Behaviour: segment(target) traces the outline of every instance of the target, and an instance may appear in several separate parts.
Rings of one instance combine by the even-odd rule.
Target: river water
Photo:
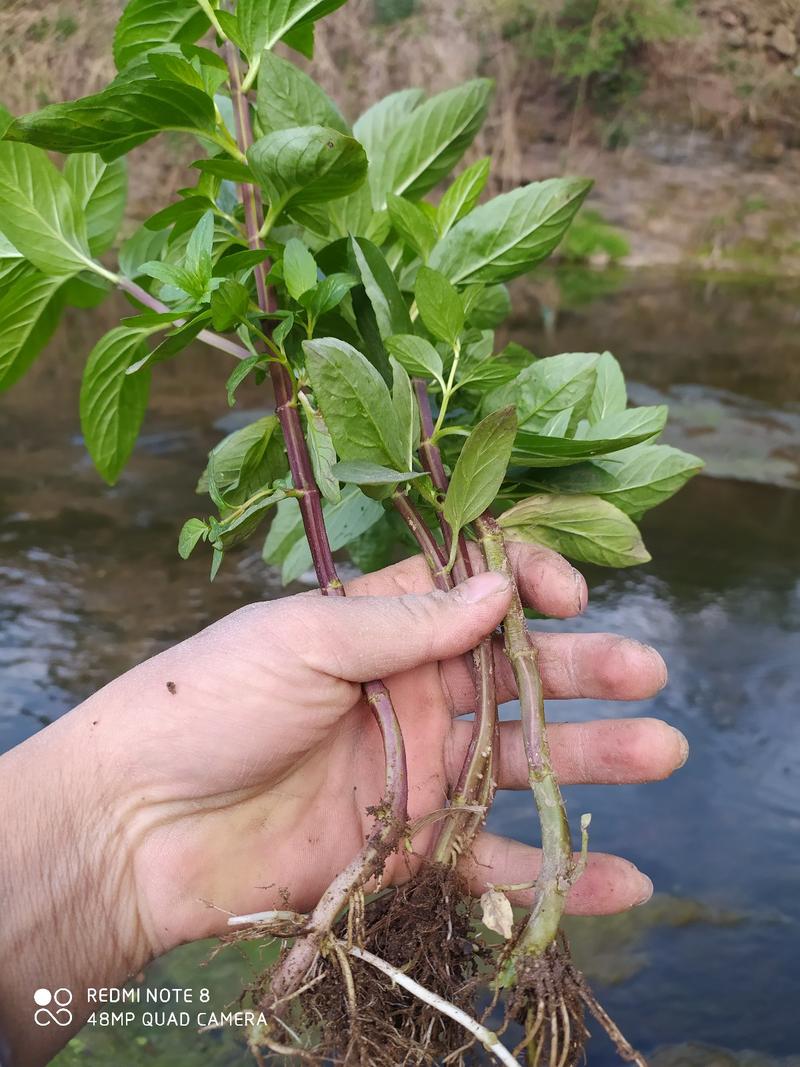
[[[512,334],[540,353],[611,348],[622,362],[637,400],[667,396],[676,420],[667,438],[706,457],[709,472],[644,521],[644,535],[655,561],[634,571],[590,572],[591,604],[584,618],[569,627],[631,634],[660,648],[670,668],[670,683],[655,701],[619,706],[589,701],[560,704],[558,719],[647,714],[662,716],[687,733],[693,758],[671,781],[649,786],[570,788],[566,794],[573,816],[592,811],[592,847],[628,855],[654,878],[658,895],[651,904],[620,920],[572,920],[570,930],[577,954],[623,1031],[660,1066],[796,1064],[800,903],[800,537],[800,287],[771,281],[746,284],[641,273],[617,278],[614,286],[568,277],[542,320],[534,290],[520,291]],[[192,486],[225,416],[225,360],[202,350],[156,369],[151,410],[133,460],[117,488],[104,488],[83,451],[77,416],[78,375],[88,346],[114,321],[115,308],[73,315],[29,377],[0,401],[0,751],[22,741],[115,675],[249,600],[280,595],[280,582],[250,549],[228,560],[214,586],[208,586],[206,557],[181,563],[174,550],[182,519],[199,512]],[[245,1064],[249,1060],[231,1036],[84,1031],[58,1064]],[[526,795],[501,796],[492,815],[492,828],[533,841],[535,824]],[[185,954],[160,964],[150,980],[181,972],[186,985],[192,973]],[[600,1038],[589,1047],[592,1067],[609,1067],[616,1059]],[[264,395],[248,385],[240,392],[240,408],[264,407]],[[232,981],[212,965],[202,982]]]

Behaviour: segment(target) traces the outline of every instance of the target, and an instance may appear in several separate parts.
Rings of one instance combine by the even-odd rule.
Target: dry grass
[[[375,0],[351,0],[319,26],[313,72],[351,118],[389,91],[414,84],[434,92],[479,74],[495,78],[496,93],[488,121],[468,156],[491,155],[493,193],[530,180],[568,171],[598,176],[604,212],[634,233],[649,233],[651,217],[664,218],[673,248],[667,258],[681,259],[704,244],[709,215],[719,215],[698,186],[692,199],[688,227],[685,203],[678,222],[664,217],[665,182],[678,180],[669,146],[699,129],[711,135],[715,164],[733,165],[732,186],[749,182],[747,196],[764,196],[778,204],[790,198],[800,156],[800,112],[793,61],[781,58],[769,46],[769,29],[793,14],[800,32],[796,0],[697,0],[701,32],[692,39],[649,46],[639,60],[648,70],[649,86],[643,95],[626,103],[614,122],[626,125],[631,147],[613,157],[602,151],[604,125],[588,109],[573,115],[573,94],[564,91],[545,65],[530,58],[530,51],[503,33],[510,9],[523,14],[534,32],[538,19],[552,16],[554,0],[417,0],[415,15],[389,25],[375,23]],[[0,0],[0,101],[16,114],[31,110],[48,101],[70,99],[100,89],[114,75],[110,41],[123,0]],[[191,180],[185,171],[193,150],[189,138],[158,137],[132,154],[128,229],[163,203],[170,192]],[[622,195],[608,174],[630,178]],[[746,34],[746,44],[737,48],[730,44],[732,33]],[[729,28],[731,10],[742,25],[740,31]],[[729,214],[737,211],[735,188]],[[703,176],[689,173],[691,186]],[[764,212],[759,218],[767,225],[771,216]]]

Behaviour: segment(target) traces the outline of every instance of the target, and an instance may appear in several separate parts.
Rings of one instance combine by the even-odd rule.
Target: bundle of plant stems
[[[377,567],[414,545],[425,555],[435,587],[446,591],[480,568],[501,571],[515,586],[503,628],[504,648],[516,678],[530,786],[541,828],[542,858],[529,913],[514,920],[507,887],[494,887],[481,899],[484,930],[458,870],[493,804],[498,722],[491,636],[473,651],[475,710],[470,747],[446,810],[436,814],[436,846],[403,888],[380,888],[386,857],[414,848],[403,737],[389,692],[378,678],[363,687],[385,748],[385,787],[368,840],[307,916],[278,911],[251,918],[243,936],[285,938],[281,957],[252,993],[270,1021],[249,1035],[253,1053],[363,1064],[462,1062],[481,1054],[502,1062],[568,1067],[583,1056],[586,1006],[611,1034],[624,1058],[641,1063],[576,971],[559,928],[567,894],[586,863],[587,817],[577,860],[548,748],[540,676],[506,547],[511,539],[546,544],[577,560],[624,567],[649,559],[634,521],[676,491],[700,466],[695,458],[655,442],[667,420],[665,407],[629,408],[623,374],[611,353],[572,353],[541,359],[514,342],[498,348],[494,332],[511,311],[506,283],[536,267],[556,248],[591,187],[586,180],[557,177],[481,202],[490,160],[478,159],[447,184],[486,117],[492,83],[482,78],[427,98],[420,88],[396,92],[373,106],[351,126],[319,86],[285,52],[313,55],[314,23],[344,0],[129,0],[113,41],[119,74],[102,93],[0,122],[0,385],[16,382],[46,344],[65,305],[92,307],[116,287],[128,296],[135,309],[90,352],[80,393],[85,442],[101,475],[113,484],[130,456],[144,415],[152,370],[199,339],[238,361],[227,382],[229,404],[246,376],[271,383],[276,410],[229,435],[212,451],[200,484],[217,513],[185,523],[178,545],[185,558],[203,541],[212,548],[212,579],[228,551],[255,535],[272,518],[262,553],[290,582],[313,565],[323,596],[345,596],[333,554],[344,547],[363,570]],[[189,133],[199,145],[196,182],[121,243],[116,270],[99,260],[114,244],[125,210],[127,153],[163,130]],[[60,170],[47,153],[67,156]]]

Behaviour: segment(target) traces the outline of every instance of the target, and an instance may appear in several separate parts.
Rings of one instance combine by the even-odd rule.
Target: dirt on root
[[[308,1025],[320,1027],[326,1053],[358,1067],[394,1067],[436,1064],[464,1043],[465,1034],[460,1026],[397,985],[366,962],[329,952],[325,961],[326,977],[305,996],[303,1008]],[[449,868],[430,864],[410,883],[382,894],[367,905],[357,943],[397,968],[429,990],[473,1014],[479,968],[489,953],[473,940],[473,903],[461,878]],[[333,933],[346,944],[348,932],[346,917]]]

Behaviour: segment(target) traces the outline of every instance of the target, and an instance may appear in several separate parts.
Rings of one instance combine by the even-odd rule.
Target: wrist
[[[5,917],[0,927],[0,951],[8,963],[0,975],[0,1028],[10,1045],[13,1063],[42,1064],[80,1027],[88,1014],[87,988],[121,984],[147,962],[151,949],[139,916],[122,802],[108,788],[101,751],[91,736],[91,721],[84,713],[86,705],[0,758],[0,804],[6,825],[4,848],[0,861],[0,891]],[[71,1023],[36,1025],[35,991],[69,989]]]

